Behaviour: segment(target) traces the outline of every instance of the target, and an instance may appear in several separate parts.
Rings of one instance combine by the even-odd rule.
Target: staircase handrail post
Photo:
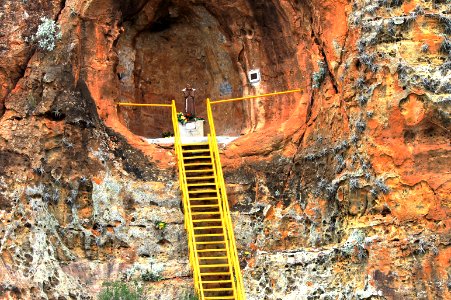
[[[221,189],[221,185],[218,173],[217,165],[216,161],[215,148],[214,143],[216,143],[211,136],[211,134],[208,134],[208,141],[210,150],[210,154],[212,158],[213,167],[213,171],[215,179],[215,182],[217,190],[217,194],[221,219],[221,223],[224,228],[224,238],[226,251],[228,260],[231,267],[230,272],[231,270],[231,278],[230,278],[232,282],[233,294],[239,298],[238,294],[239,290],[236,280],[234,280],[235,276],[234,256],[232,252],[229,234],[227,233],[230,231],[228,227],[229,223],[227,221],[227,212],[224,207]]]
[[[189,196],[187,188],[185,169],[183,159],[182,146],[180,133],[178,125],[177,112],[175,102],[175,100],[172,100],[172,118],[174,130],[174,146],[177,158],[177,162],[179,171],[180,187],[182,191],[182,195],[184,207],[184,213],[185,228],[187,232],[188,239],[189,249],[190,264],[193,271],[193,276],[195,289],[201,300],[205,298],[202,287],[202,282],[200,273],[200,269],[198,265],[198,260],[195,242],[194,237],[194,231],[192,223],[192,218],[189,200]]]
[[[207,106],[207,113],[209,121],[210,132],[210,136],[213,141],[212,145],[213,147],[214,159],[216,166],[221,194],[221,204],[224,209],[225,217],[228,239],[230,243],[230,248],[232,259],[232,265],[233,265],[237,288],[237,295],[238,299],[243,300],[245,299],[244,291],[244,287],[240,268],[239,264],[238,255],[230,212],[228,201],[222,169],[219,152],[215,128],[213,114],[211,106],[211,101],[208,97],[206,102]]]

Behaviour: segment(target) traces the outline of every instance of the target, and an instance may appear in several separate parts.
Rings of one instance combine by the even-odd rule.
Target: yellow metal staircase
[[[178,162],[180,186],[182,191],[185,220],[185,227],[187,231],[189,248],[190,263],[192,268],[196,293],[200,300],[227,299],[245,300],[244,291],[229,208],[222,171],[213,120],[211,116],[211,109],[208,105],[208,111],[210,123],[210,134],[207,142],[186,144],[182,143],[178,126],[175,104],[173,101],[173,121],[175,137],[175,148]]]
[[[225,103],[301,92],[300,89],[215,101],[207,100],[207,109],[210,131],[207,142],[199,143],[183,144],[178,125],[177,112],[174,100],[169,104],[118,103],[118,106],[153,107],[171,107],[174,130],[174,144],[178,165],[180,186],[182,194],[185,220],[184,224],[187,232],[190,264],[193,271],[194,287],[199,300],[219,300],[226,299],[245,300],[244,290],[235,241],[221,164],[211,106],[215,104]]]

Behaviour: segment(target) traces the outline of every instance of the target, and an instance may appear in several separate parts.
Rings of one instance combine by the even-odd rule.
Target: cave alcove
[[[184,100],[182,89],[189,83],[196,91],[196,116],[206,118],[206,99],[218,100],[292,89],[297,88],[304,77],[300,69],[298,60],[300,48],[291,23],[300,12],[283,8],[278,2],[268,1],[249,2],[245,0],[237,1],[231,7],[222,2],[173,0],[169,1],[153,0],[137,0],[141,5],[131,5],[123,15],[121,26],[121,33],[114,45],[118,60],[115,70],[119,88],[117,102],[147,103],[152,104],[160,103],[169,104],[172,99],[176,101],[178,111],[184,111]],[[263,100],[244,101],[222,104],[213,106],[217,135],[236,136],[254,132],[271,125],[279,126],[294,114],[299,104],[299,97],[292,94]],[[170,108],[143,107],[120,107],[118,111],[119,120],[134,134],[148,138],[160,138],[164,132],[173,132]],[[253,83],[248,74],[253,70],[260,70],[257,84]],[[206,134],[209,130],[206,119]]]
[[[190,6],[166,1],[161,3],[154,13],[153,20],[143,25],[145,9],[123,23],[124,30],[117,42],[116,49],[119,60],[116,71],[120,86],[120,102],[147,103],[159,103],[170,104],[172,99],[176,100],[177,110],[184,111],[184,100],[182,90],[189,83],[196,91],[196,115],[206,119],[206,97],[213,99],[242,96],[242,82],[236,63],[232,58],[229,42],[216,18],[203,6]],[[120,121],[135,134],[145,137],[158,138],[165,132],[173,132],[170,108],[146,107],[120,107],[119,112]],[[217,131],[224,135],[239,135],[244,126],[244,112],[242,103],[235,103],[215,108],[215,118]]]

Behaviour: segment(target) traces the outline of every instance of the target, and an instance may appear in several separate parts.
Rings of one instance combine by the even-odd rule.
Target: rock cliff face
[[[451,5],[448,0],[379,0],[375,1],[219,0],[129,0],[3,1],[0,8],[0,299],[94,299],[104,282],[138,279],[146,299],[181,299],[192,287],[173,150],[146,144],[140,136],[158,137],[171,126],[168,110],[117,108],[116,102],[167,103],[174,98],[180,110],[184,106],[180,91],[188,82],[198,89],[198,115],[205,115],[204,98],[219,99],[302,87],[303,93],[241,103],[217,105],[215,112],[218,134],[243,135],[223,150],[223,161],[248,299],[451,299],[450,197]],[[263,80],[257,88],[248,83],[247,71],[259,67]],[[154,225],[159,222],[167,223],[163,230]],[[158,275],[164,280],[153,282]]]

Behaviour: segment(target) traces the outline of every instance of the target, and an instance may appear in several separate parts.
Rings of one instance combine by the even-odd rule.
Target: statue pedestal
[[[204,120],[198,120],[193,122],[189,122],[183,125],[180,123],[178,123],[181,138],[182,137],[203,137],[204,135]]]

